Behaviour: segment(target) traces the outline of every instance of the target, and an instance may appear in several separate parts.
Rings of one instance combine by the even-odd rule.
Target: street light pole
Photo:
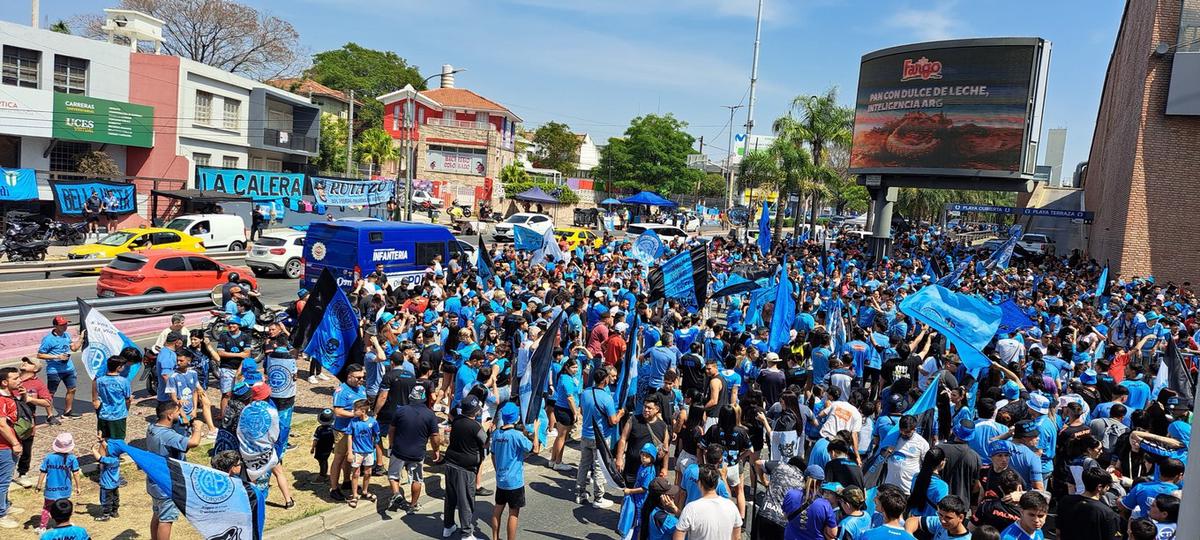
[[[414,94],[413,98],[408,99],[405,104],[403,123],[405,147],[406,181],[406,220],[412,222],[414,169],[417,153],[416,148],[417,142],[414,138],[415,118]],[[467,68],[459,68],[446,73],[438,73],[425,78],[421,81],[421,86],[425,86],[433,78],[446,75],[451,75],[463,72]]]
[[[347,162],[345,172],[347,177],[351,177],[351,170],[353,159],[353,126],[355,109],[354,108],[354,96],[355,92],[352,88],[349,92],[349,96],[348,131],[347,154]]]
[[[728,151],[726,163],[727,181],[726,208],[727,213],[733,206],[733,174],[732,158],[734,153],[733,144],[733,121],[735,112],[744,106],[739,104],[732,106],[722,106],[729,109],[730,116],[728,146]]]

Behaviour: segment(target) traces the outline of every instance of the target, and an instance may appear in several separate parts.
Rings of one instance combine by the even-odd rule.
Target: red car
[[[257,283],[250,268],[229,265],[216,261],[203,254],[174,250],[162,249],[118,254],[115,259],[102,269],[97,284],[97,297],[110,297],[209,290],[228,281],[228,275],[232,272],[238,273],[241,280],[249,282],[253,288],[257,289]]]

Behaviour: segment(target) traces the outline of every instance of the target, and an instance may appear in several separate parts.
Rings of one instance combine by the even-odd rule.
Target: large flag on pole
[[[628,335],[625,356],[619,369],[614,400],[618,408],[624,407],[631,389],[635,389],[638,372],[638,351],[641,340],[639,333],[641,322],[640,316],[635,318]]]
[[[796,303],[792,293],[792,285],[787,267],[786,256],[779,270],[780,276],[774,299],[774,307],[770,326],[768,342],[768,351],[777,352],[791,340],[790,332],[796,317]]]
[[[623,475],[618,472],[611,452],[607,444],[597,444],[596,447],[598,458],[601,463],[601,471],[608,486],[615,486],[621,489],[625,489],[624,479]],[[594,432],[596,434],[606,433],[599,422],[599,415],[593,415],[592,419]]]
[[[999,306],[1002,312],[1001,319],[998,329],[998,333],[1003,334],[1009,334],[1016,331],[1036,325],[1017,304],[1014,300],[1010,298],[1002,302]]]
[[[827,313],[827,323],[831,341],[830,345],[832,358],[840,358],[847,341],[847,334],[844,322],[844,317],[842,313],[842,305],[840,299],[832,300]]]
[[[1022,226],[1018,224],[1011,226],[1009,230],[1009,238],[993,253],[984,266],[988,269],[994,268],[1007,269],[1016,244],[1021,236]]]
[[[344,293],[333,278],[328,269],[324,269],[317,282],[314,295],[323,302],[314,304],[312,296],[302,315],[300,325],[313,324],[312,331],[303,330],[310,336],[303,346],[304,353],[311,358],[316,358],[327,371],[338,375],[344,366],[348,364],[347,359],[356,359],[355,349],[361,350],[362,346],[359,337],[359,325],[358,316]],[[316,317],[305,319],[310,313]]]
[[[542,238],[540,248],[536,250],[532,259],[532,264],[541,264],[545,259],[555,263],[565,262],[568,259],[561,249],[555,236],[553,228],[548,228]]]
[[[770,252],[772,239],[771,238],[771,231],[769,223],[770,217],[769,206],[768,202],[764,201],[761,214],[758,225],[758,234],[757,244],[761,253],[765,256]]]
[[[519,250],[530,251],[535,251],[542,248],[543,242],[543,236],[539,234],[533,229],[520,225],[514,225],[513,230],[515,248]]]
[[[520,404],[525,424],[532,425],[537,419],[542,406],[542,398],[547,389],[553,358],[553,351],[558,340],[558,334],[563,322],[564,313],[560,313],[551,323],[546,332],[541,338],[530,360],[529,366],[525,371],[520,384],[519,391]]]
[[[938,373],[929,383],[926,389],[913,405],[909,409],[904,412],[904,415],[911,415],[916,416],[936,408],[936,403],[940,377],[941,373]]]
[[[708,249],[706,245],[698,245],[671,258],[650,270],[648,279],[650,287],[649,301],[653,302],[664,298],[677,301],[693,313],[706,303],[709,279]]]
[[[1160,365],[1159,370],[1154,380],[1152,396],[1156,396],[1161,388],[1170,388],[1180,397],[1187,400],[1194,400],[1194,387],[1187,369],[1183,362],[1173,335],[1168,340]]]
[[[643,233],[636,238],[633,244],[633,254],[635,258],[645,266],[649,267],[653,266],[654,262],[661,254],[663,250],[663,242],[660,236],[652,229],[646,229]]]
[[[149,481],[162,491],[169,494],[178,509],[203,538],[211,540],[258,540],[262,537],[265,501],[261,500],[245,487],[242,480],[208,467],[168,458],[133,447],[120,440],[110,439],[108,443],[111,452],[128,454],[133,461],[146,475]]]
[[[93,380],[98,376],[104,375],[107,371],[107,361],[111,356],[116,356],[126,347],[139,348],[133,341],[117,329],[113,323],[98,310],[89,305],[85,300],[77,298],[81,328],[87,332],[87,343],[80,358],[88,375]],[[131,380],[137,374],[141,366],[139,362],[126,366],[124,375]]]
[[[990,303],[978,296],[956,293],[938,285],[930,285],[905,298],[899,306],[902,312],[927,325],[947,338],[955,347],[965,366],[974,372],[991,364],[981,351],[991,340],[997,332],[1002,314],[1001,308]]]
[[[1109,268],[1108,264],[1106,263],[1097,282],[1094,295],[1095,301],[1097,305],[1107,293],[1108,284]]]
[[[480,286],[489,280],[494,276],[494,272],[490,253],[484,243],[483,235],[481,233],[479,236],[478,248],[476,254],[476,264],[477,276],[480,282]]]

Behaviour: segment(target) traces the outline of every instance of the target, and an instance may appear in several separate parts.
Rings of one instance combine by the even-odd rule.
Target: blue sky
[[[247,4],[292,21],[308,51],[327,50],[351,40],[371,48],[393,50],[431,76],[446,62],[468,70],[457,75],[457,84],[511,107],[531,127],[555,119],[601,142],[624,131],[630,119],[641,114],[670,112],[689,123],[692,135],[704,137],[709,155],[722,155],[727,145],[728,112],[720,106],[746,102],[757,0],[248,0]],[[1003,36],[1039,36],[1054,43],[1043,128],[1069,128],[1064,170],[1087,158],[1104,75],[1123,7],[1119,0],[924,0],[766,0],[754,132],[765,133],[773,119],[785,113],[792,97],[838,86],[843,104],[852,105],[861,54],[893,45],[933,39]],[[42,0],[42,14],[52,20],[109,7],[117,3],[91,0]],[[26,9],[7,9],[0,18],[28,24]],[[734,121],[737,133],[746,119],[744,108]]]

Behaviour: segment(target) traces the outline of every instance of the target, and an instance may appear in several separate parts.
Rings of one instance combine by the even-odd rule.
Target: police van
[[[348,291],[353,286],[355,277],[373,272],[377,264],[382,264],[392,287],[419,284],[436,256],[440,256],[443,266],[453,254],[461,252],[459,243],[447,227],[432,224],[405,222],[370,222],[335,221],[312,223],[308,228],[303,251],[303,264],[304,270],[301,286],[313,289],[323,269],[328,268],[337,281],[338,286]]]

